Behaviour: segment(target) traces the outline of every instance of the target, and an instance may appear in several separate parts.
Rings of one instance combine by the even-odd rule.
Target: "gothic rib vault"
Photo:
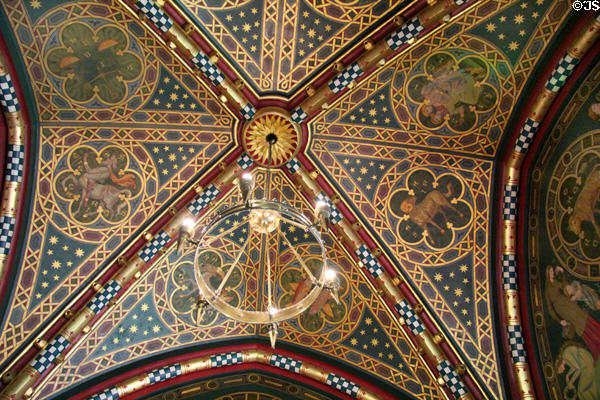
[[[600,72],[598,67],[600,16],[589,12],[574,13],[568,1],[393,1],[143,0],[62,1],[56,0],[6,0],[1,3],[0,82],[5,142],[0,150],[5,180],[1,199],[0,272],[2,300],[0,346],[1,399],[234,398],[280,399],[379,398],[389,399],[548,398],[593,395],[592,389],[566,382],[564,373],[578,368],[593,376],[597,367],[597,340],[589,333],[600,310],[596,242],[600,240],[598,200],[590,197],[599,160]],[[341,274],[340,304],[330,299],[281,326],[277,349],[271,350],[263,327],[234,322],[213,311],[195,321],[196,294],[191,251],[180,255],[174,249],[180,223],[188,216],[202,221],[238,198],[233,181],[244,170],[264,181],[265,131],[281,131],[273,178],[275,195],[310,216],[318,199],[331,203],[331,233],[325,236],[330,261]],[[288,302],[301,284],[286,274],[275,281]],[[261,301],[261,291],[239,284],[230,293],[250,303]],[[549,265],[561,266],[560,283],[543,276]],[[567,309],[582,313],[587,320],[567,319],[560,313]],[[303,241],[302,233],[288,228],[289,241]],[[562,198],[557,187],[574,193]],[[576,354],[587,361],[575,365]]]

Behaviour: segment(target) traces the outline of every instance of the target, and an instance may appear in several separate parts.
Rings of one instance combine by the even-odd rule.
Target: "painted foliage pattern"
[[[319,68],[331,61],[335,55],[359,37],[365,29],[393,10],[397,10],[404,2],[397,3],[386,0],[361,0],[348,2],[342,1],[328,2],[299,0],[280,2],[269,0],[229,1],[195,1],[183,0],[182,3],[190,14],[198,21],[205,31],[239,67],[259,92],[276,92],[288,94]]]
[[[149,355],[179,346],[185,347],[201,341],[257,335],[266,336],[259,326],[238,323],[212,311],[206,314],[200,324],[196,323],[195,304],[197,297],[192,262],[194,249],[180,256],[172,250],[132,288],[112,310],[104,315],[96,328],[77,344],[77,348],[61,365],[50,372],[39,392],[43,396],[57,393],[84,378],[90,377],[132,358]],[[296,319],[280,324],[278,340],[308,347],[340,359],[397,386],[419,398],[443,398],[439,388],[422,363],[421,359],[406,339],[403,331],[377,296],[355,264],[336,242],[327,237],[328,258],[342,277],[340,296],[343,305],[339,314],[333,299],[328,298]],[[284,200],[307,215],[311,209],[304,198],[296,192],[282,174],[276,173],[274,177],[273,196]],[[260,300],[254,291],[245,288],[233,279],[232,292],[241,291],[233,297],[247,298],[254,304]],[[279,282],[291,297],[297,288],[295,279],[282,276]],[[302,240],[300,233],[296,231],[288,232],[289,240]],[[205,256],[204,260],[219,263],[219,254]],[[222,200],[225,204],[236,200],[236,194],[229,194]],[[263,179],[260,173],[257,180]]]
[[[542,46],[551,40],[551,32],[566,14],[562,2],[551,3],[540,0],[534,4],[523,2],[486,3],[441,29],[440,34],[425,39],[417,46],[400,55],[394,63],[366,80],[310,125],[315,135],[311,150],[314,157],[364,218],[398,261],[404,272],[422,293],[428,293],[428,302],[443,322],[444,326],[486,383],[493,394],[500,397],[498,355],[494,343],[488,243],[490,192],[494,156],[510,113],[532,65],[541,54]],[[519,30],[508,32],[500,24],[511,20]],[[513,45],[514,35],[520,36],[517,46]]]
[[[546,156],[536,161],[532,176],[530,209],[534,210],[529,217],[529,247],[530,283],[532,299],[541,299],[531,303],[533,313],[541,317],[534,319],[539,356],[546,380],[547,388],[552,398],[579,399],[594,399],[600,397],[600,294],[598,252],[600,245],[600,183],[600,69],[596,66],[571,99],[540,153]]]
[[[100,4],[70,3],[47,10],[32,23],[27,14],[28,6],[19,2],[5,2],[4,6],[13,27],[21,31],[20,42],[25,63],[35,79],[31,79],[41,121],[37,154],[37,183],[28,235],[11,305],[3,326],[0,344],[0,359],[4,360],[36,330],[40,322],[45,320],[99,268],[110,258],[123,241],[127,239],[181,188],[214,158],[219,156],[231,143],[231,117],[187,75],[171,56],[145,35],[141,27],[115,9]],[[202,122],[202,127],[191,130],[173,124]],[[163,122],[160,128],[137,127],[143,122]],[[44,124],[47,120],[61,121],[60,126]],[[94,121],[94,128],[85,126]]]

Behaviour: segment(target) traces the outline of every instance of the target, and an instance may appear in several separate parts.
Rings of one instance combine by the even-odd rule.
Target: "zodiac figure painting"
[[[196,305],[198,296],[198,289],[193,270],[193,264],[189,262],[181,262],[171,274],[171,278],[178,289],[173,290],[169,299],[172,307],[175,311],[181,314],[185,314],[191,312]]]
[[[131,88],[129,84],[137,80],[141,77],[143,69],[142,59],[138,53],[129,50],[131,38],[118,26],[103,24],[96,29],[84,22],[79,21],[68,24],[61,29],[57,39],[60,45],[49,50],[46,57],[46,63],[50,72],[63,81],[61,89],[69,98],[77,102],[87,102],[95,98],[108,105],[119,103],[130,95]],[[94,23],[104,22],[98,20]]]
[[[69,212],[71,217],[79,222],[87,224],[101,218],[110,223],[116,223],[122,221],[130,214],[131,208],[130,200],[136,198],[142,191],[142,180],[139,173],[129,168],[129,155],[120,148],[112,146],[106,147],[98,154],[94,147],[82,146],[72,151],[68,157],[68,169],[58,172],[54,187],[55,193],[61,198],[70,203]]]
[[[435,129],[446,123],[452,130],[463,132],[471,129],[478,123],[478,114],[490,111],[497,102],[498,96],[494,87],[485,81],[490,72],[488,64],[477,56],[467,56],[457,60],[453,54],[441,52],[433,55],[425,61],[425,74],[419,74],[409,79],[407,90],[410,99],[418,105],[417,119],[426,127]]]
[[[337,302],[335,296],[328,290],[323,290],[312,305],[299,317],[299,324],[302,329],[309,332],[315,332],[320,331],[327,325],[332,326],[340,322],[346,317],[347,311],[346,298],[349,292],[349,287],[343,274],[338,271],[338,276],[340,280],[340,286],[337,292]],[[302,279],[302,273],[297,269],[292,267],[286,269],[283,273],[279,283],[286,293],[281,299],[281,305],[293,304],[305,297],[307,293],[311,290],[313,285],[309,278]],[[306,265],[315,273],[317,270],[317,260],[307,260]]]
[[[203,298],[200,293],[195,274],[193,262],[189,260],[177,261],[177,267],[172,270],[169,281],[170,292],[169,301],[170,307],[182,321],[193,326],[210,326],[216,323],[220,315],[214,308],[210,307],[200,314],[199,309],[200,302]],[[204,251],[198,255],[198,264],[203,278],[215,290],[219,287],[227,270],[227,265],[223,266],[222,257],[215,251]],[[240,303],[241,296],[238,292],[241,282],[241,271],[236,266],[222,291],[223,295],[220,297],[236,308]]]
[[[220,255],[213,251],[205,251],[198,255],[197,262],[204,281],[207,282],[214,291],[218,290],[230,266],[224,265]],[[242,281],[242,273],[237,265],[227,280],[226,285],[222,287],[220,298],[232,305],[238,307],[240,300],[239,294],[235,291]]]
[[[560,222],[561,235],[568,244],[577,244],[581,249],[581,253],[588,259],[597,259],[600,255],[600,157],[592,151],[580,158],[573,174],[566,177],[560,185],[558,197],[561,207],[565,211]]]
[[[437,179],[428,170],[418,170],[409,175],[407,188],[398,190],[391,195],[389,206],[392,215],[402,220],[398,227],[398,235],[408,243],[417,243],[424,240],[433,248],[443,248],[449,245],[453,240],[455,230],[465,227],[471,221],[471,211],[466,201],[459,199],[464,191],[462,183],[455,177],[451,175],[445,175]]]

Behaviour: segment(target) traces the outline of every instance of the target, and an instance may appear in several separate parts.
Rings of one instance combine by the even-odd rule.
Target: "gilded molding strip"
[[[343,217],[336,208],[332,208],[332,212],[330,216],[330,221],[340,228],[342,239],[353,248],[354,252],[358,259],[358,263],[372,278],[376,282],[376,286],[382,289],[382,295],[392,303],[400,316],[400,323],[407,326],[415,341],[420,345],[428,359],[432,361],[436,368],[437,374],[430,369],[432,375],[438,377],[438,384],[446,386],[456,399],[472,399],[473,397],[449,360],[445,356],[443,350],[417,314],[425,310],[420,305],[414,309],[399,289],[400,280],[389,275],[381,265],[374,254],[355,232],[348,220]],[[296,158],[286,164],[287,168],[314,201],[323,200],[328,202],[332,206],[341,200],[336,197],[333,202],[323,193],[315,181],[316,175],[309,173]],[[460,366],[462,371],[464,366]]]
[[[399,28],[376,43],[368,40],[364,45],[365,52],[347,66],[339,62],[334,66],[339,73],[328,82],[315,89],[310,86],[306,89],[309,97],[291,111],[292,120],[299,124],[316,115],[322,110],[329,108],[329,101],[348,88],[353,88],[358,78],[373,67],[377,65],[382,66],[386,63],[386,58],[406,44],[413,44],[417,36],[426,29],[439,24],[450,19],[450,14],[465,4],[469,0],[443,0],[443,1],[428,3],[427,7],[423,9],[414,17],[406,23],[400,16],[394,20]]]
[[[502,279],[508,343],[513,369],[519,392],[519,399],[532,399],[536,397],[527,360],[521,322],[521,313],[519,301],[516,251],[517,247],[517,223],[518,195],[521,167],[527,151],[556,96],[565,83],[580,60],[600,36],[600,13],[573,42],[554,68],[543,89],[536,99],[526,120],[521,128],[507,163],[504,167],[502,227]]]
[[[215,354],[169,365],[136,376],[106,389],[91,396],[88,400],[115,400],[160,382],[166,381],[181,376],[201,371],[211,370],[226,366],[250,363],[258,363],[275,367],[306,377],[327,385],[347,395],[364,400],[378,400],[378,396],[343,376],[325,370],[312,364],[286,356],[261,350],[255,349]]]
[[[25,162],[25,131],[24,118],[11,77],[6,66],[6,61],[0,55],[0,105],[7,124],[7,147],[4,182],[0,210],[0,276],[5,277],[8,257],[15,235],[15,229],[18,203],[23,188],[23,174]]]
[[[192,218],[196,216],[210,204],[233,180],[238,174],[252,166],[253,162],[246,154],[242,154],[237,160],[226,166],[221,165],[221,172],[206,189],[196,186],[192,189],[198,193],[190,202],[179,210],[172,213],[172,217],[156,235],[148,233],[144,235],[147,242],[135,256],[123,262],[121,267],[108,281],[104,286],[96,282],[92,283],[91,287],[97,292],[85,306],[73,315],[48,344],[41,340],[37,343],[42,349],[30,362],[4,389],[0,394],[0,400],[12,400],[24,397],[28,398],[33,392],[34,384],[53,364],[62,362],[69,349],[73,348],[73,344],[90,331],[92,320],[99,314],[115,305],[117,300],[123,289],[142,276],[142,271],[151,265],[157,254],[163,254],[172,243],[184,218]]]
[[[204,77],[218,89],[221,94],[218,99],[224,104],[228,103],[241,114],[245,120],[251,120],[256,112],[255,108],[241,91],[241,87],[227,78],[217,66],[218,54],[212,47],[211,56],[207,55],[191,37],[193,30],[190,26],[186,25],[185,29],[175,22],[163,8],[164,1],[142,0],[137,0],[134,4],[140,12],[136,15],[141,19],[144,15],[148,21],[162,32],[166,39],[166,43],[171,50],[178,49],[185,57],[187,63],[195,66],[194,72],[200,71]],[[131,11],[125,0],[119,0],[120,4]]]

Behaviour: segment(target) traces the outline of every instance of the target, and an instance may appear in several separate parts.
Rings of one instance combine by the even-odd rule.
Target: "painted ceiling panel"
[[[384,0],[368,0],[324,2],[299,0],[279,2],[266,0],[200,1],[180,0],[183,6],[208,36],[210,41],[218,45],[225,56],[237,64],[258,92],[290,95],[307,79],[337,57],[357,39],[362,38],[367,29],[407,3]]]
[[[195,320],[197,292],[193,270],[193,251],[180,255],[171,250],[148,274],[137,282],[114,308],[106,314],[59,368],[55,368],[46,377],[37,395],[43,398],[59,393],[82,380],[137,359],[180,348],[206,344],[212,341],[234,340],[250,336],[262,336],[266,342],[269,338],[260,326],[235,322],[214,311],[207,312],[199,326]],[[444,398],[434,378],[430,376],[413,344],[408,341],[400,324],[378,297],[374,289],[354,262],[331,237],[326,236],[329,266],[337,270],[341,276],[340,305],[329,298],[320,306],[313,306],[299,317],[281,324],[278,342],[310,348],[314,352],[330,357],[368,373],[385,385],[391,384],[417,398]],[[309,216],[311,207],[280,172],[273,176],[273,197],[281,199]],[[289,292],[280,301],[290,301],[302,283],[285,274],[279,278],[282,289]],[[261,298],[248,287],[231,285],[254,309]],[[289,241],[295,243],[303,241],[303,234],[290,225],[286,233]],[[236,199],[237,195],[228,194],[221,204],[227,204]],[[257,183],[264,181],[264,174],[257,174]],[[257,190],[256,197],[263,195]]]
[[[315,133],[310,150],[319,164],[358,213],[374,230],[418,290],[425,295],[428,304],[494,395],[501,397],[500,370],[497,362],[499,352],[494,342],[493,304],[488,236],[489,229],[493,162],[506,123],[532,66],[549,40],[548,29],[557,26],[564,16],[559,14],[562,4],[546,4],[540,0],[536,4],[488,3],[479,5],[402,55],[389,67],[360,83],[354,90],[309,124]],[[518,30],[520,48],[502,44],[512,38],[500,28],[509,19],[523,30]]]
[[[128,239],[180,189],[214,158],[220,155],[230,142],[230,135],[225,132],[219,134],[211,129],[173,132],[162,128],[141,130],[132,128],[63,127],[43,127],[38,151],[36,195],[33,200],[32,220],[13,298],[13,304],[2,332],[0,352],[4,360],[46,319],[98,269]]]
[[[38,144],[33,149],[37,179],[31,205],[32,223],[25,241],[24,252],[15,283],[11,309],[6,316],[0,341],[0,358],[5,363],[13,351],[26,342],[42,321],[46,320],[85,282],[153,215],[213,160],[222,156],[232,143],[232,116],[167,52],[136,22],[108,3],[54,2],[8,2],[3,4],[17,38],[31,84],[40,121],[39,133],[32,132]]]
[[[489,217],[490,189],[492,166],[490,161],[467,158],[463,156],[369,144],[325,140],[317,136],[312,148],[316,158],[323,162],[323,169],[328,171],[333,181],[338,183],[349,200],[367,220],[381,240],[399,262],[401,268],[419,290],[426,295],[429,304],[472,363],[480,371],[490,388],[499,389],[499,371],[493,360],[497,358],[497,350],[493,341],[492,302],[489,265],[489,247],[487,235]]]
[[[100,3],[65,2],[53,8],[47,7],[46,13],[33,20],[37,13],[33,12],[30,3],[26,6],[19,2],[7,4],[6,11],[18,37],[25,63],[30,75],[41,122],[55,122],[59,120],[77,123],[125,122],[130,123],[160,123],[164,125],[176,125],[191,124],[231,129],[231,117],[187,72],[183,66],[134,20],[117,7]]]
[[[555,4],[540,1],[537,10],[530,10],[529,2],[520,2],[526,7],[515,7],[507,3],[486,3],[475,7],[436,34],[430,36],[398,58],[393,64],[360,83],[356,88],[311,123],[316,136],[342,137],[354,141],[365,141],[451,150],[471,155],[494,156],[509,116],[525,83],[525,78],[551,38],[548,32],[553,32],[564,17],[558,12],[564,6],[559,2]],[[519,42],[527,51],[512,50],[501,44],[511,39],[497,29],[508,19],[520,21],[515,25],[522,26]]]

